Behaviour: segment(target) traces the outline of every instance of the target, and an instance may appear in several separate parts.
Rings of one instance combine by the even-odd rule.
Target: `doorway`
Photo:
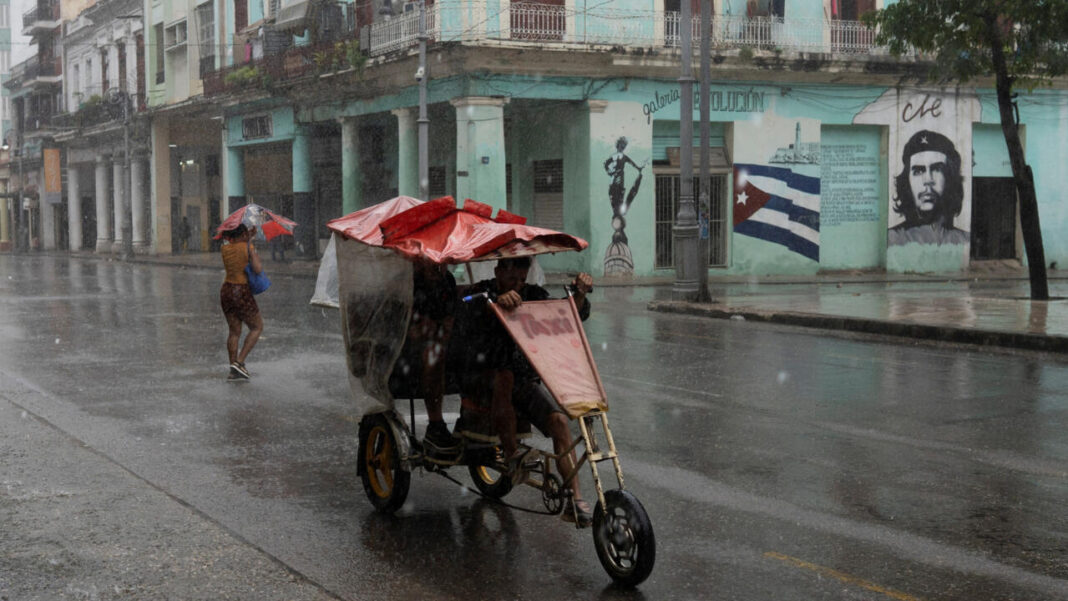
[[[971,260],[1016,259],[1016,190],[1013,178],[989,177],[973,177],[971,231]]]
[[[97,220],[95,204],[95,199],[91,196],[83,196],[80,201],[81,206],[82,224],[82,232],[81,249],[91,250],[95,249],[97,234],[96,230],[97,224]]]

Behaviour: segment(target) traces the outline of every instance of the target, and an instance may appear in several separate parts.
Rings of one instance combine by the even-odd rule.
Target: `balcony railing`
[[[476,43],[483,41],[498,43],[506,41],[569,44],[568,45],[677,48],[679,44],[680,13],[617,9],[605,4],[586,10],[538,4],[502,3],[503,9],[490,9],[485,2],[478,0],[441,0],[427,8],[427,33],[432,41]],[[886,54],[887,50],[874,44],[875,32],[862,23],[855,21],[761,17],[718,16],[713,18],[710,35],[713,48],[719,50],[739,49],[744,47],[799,52],[866,54]],[[375,56],[410,47],[418,43],[418,11],[412,11],[399,16],[373,23],[370,27],[370,55]],[[692,22],[694,49],[699,49],[700,21],[695,15]]]
[[[324,69],[319,63],[327,56],[333,59],[338,56],[336,49],[337,41],[313,46],[292,47],[280,54],[266,56],[260,59],[205,73],[202,78],[204,89],[204,95],[210,97],[241,88],[260,86],[268,82],[282,82]]]
[[[39,2],[30,10],[25,12],[22,19],[23,29],[31,28],[36,22],[58,22],[61,18],[60,1],[46,1],[44,2]]]
[[[39,78],[48,77],[60,77],[62,74],[62,58],[57,58],[45,60],[40,60],[39,57],[32,57],[26,61],[26,67],[24,75],[24,79],[28,82]]]

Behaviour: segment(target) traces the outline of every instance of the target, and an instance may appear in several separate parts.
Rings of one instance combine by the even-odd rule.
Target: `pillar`
[[[111,223],[108,208],[108,202],[110,194],[108,174],[109,166],[109,158],[104,155],[99,155],[96,160],[95,167],[95,202],[97,233],[95,253],[111,252],[110,227]]]
[[[124,166],[121,159],[112,161],[112,173],[113,211],[114,219],[112,252],[117,253],[121,253],[124,240],[122,227],[123,223],[124,198],[126,186],[124,184]]]
[[[68,163],[67,174],[68,227],[69,250],[73,252],[81,250],[82,246],[82,213],[80,199],[80,185],[78,165]]]
[[[416,113],[413,109],[407,108],[390,111],[397,117],[398,127],[398,194],[419,198],[418,132],[417,128]]]
[[[171,205],[172,207],[172,177],[169,121],[165,117],[159,116],[151,120],[151,144],[149,177],[151,178],[149,203],[151,208],[149,222],[154,231],[149,238],[152,244],[151,251],[156,254],[171,254],[173,247]]]
[[[457,133],[456,154],[456,196],[459,202],[468,197],[500,209],[506,207],[506,156],[504,144],[504,125],[503,108],[508,99],[485,97],[465,97],[450,101],[456,109]]]
[[[0,251],[9,251],[12,247],[9,216],[11,199],[5,198],[0,198]],[[10,190],[10,185],[8,185],[6,191]]]
[[[299,225],[294,231],[297,247],[297,255],[306,259],[318,259],[314,196],[314,184],[310,148],[306,129],[302,126],[298,126],[295,131],[292,147],[292,156],[293,218]]]
[[[135,253],[143,254],[147,251],[148,245],[145,235],[146,230],[145,217],[145,177],[147,166],[147,160],[142,154],[135,154],[131,163],[131,183],[132,237],[132,243]]]
[[[242,146],[235,147],[226,146],[226,170],[225,175],[228,210],[227,215],[238,209],[246,204],[244,172],[244,159]]]
[[[360,170],[357,137],[357,120],[353,117],[344,117],[340,119],[342,127],[342,214],[346,215],[360,208],[362,192],[362,174]]]

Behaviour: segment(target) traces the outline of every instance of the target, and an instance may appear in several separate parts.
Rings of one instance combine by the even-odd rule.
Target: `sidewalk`
[[[992,263],[959,274],[943,275],[848,272],[801,276],[738,276],[710,277],[709,285],[713,303],[701,304],[664,300],[649,302],[649,310],[727,319],[741,319],[810,327],[1013,348],[1068,353],[1068,270],[1049,271],[1050,301],[1031,301],[1027,269],[1012,264]],[[177,255],[139,255],[130,260],[135,262],[221,270],[221,264],[216,253],[195,252]],[[271,276],[317,277],[318,261],[291,260],[285,263],[272,262],[264,256],[265,268]],[[669,289],[674,278],[656,277],[597,281],[598,286],[649,286]],[[72,256],[105,260],[119,260],[113,256],[78,251]],[[547,279],[554,283],[566,279],[562,274],[547,274]],[[658,290],[657,297],[670,297],[668,290]]]

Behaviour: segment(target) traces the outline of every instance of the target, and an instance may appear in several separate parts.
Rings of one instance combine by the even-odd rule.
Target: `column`
[[[419,198],[418,129],[417,131],[416,111],[410,108],[392,110],[391,112],[397,117],[398,125],[398,194]]]
[[[0,198],[0,251],[10,251],[12,247],[9,216],[11,199],[5,198]],[[10,185],[6,188],[10,191]]]
[[[314,186],[309,142],[306,128],[297,125],[292,145],[292,176],[294,220],[300,225],[294,231],[297,247],[297,255],[306,259],[317,259],[318,255],[314,201],[313,194]]]
[[[109,166],[109,158],[105,155],[99,155],[96,160],[95,167],[95,202],[97,233],[95,253],[111,252],[110,227],[110,217],[108,211],[108,201],[110,194],[108,174]]]
[[[143,154],[135,153],[131,165],[131,182],[132,236],[132,244],[136,254],[146,254],[148,246],[145,236],[146,229],[145,225],[145,177],[147,166],[147,161]]]
[[[82,213],[80,199],[80,189],[79,172],[77,164],[72,164],[68,162],[67,173],[68,228],[69,251],[78,251],[82,249]]]
[[[150,192],[150,225],[154,232],[148,237],[152,245],[151,251],[155,254],[169,254],[173,252],[173,242],[171,222],[172,190],[172,176],[169,121],[163,116],[151,119],[151,147],[149,155],[150,166],[149,175],[151,179]]]
[[[121,253],[124,240],[122,224],[123,222],[124,198],[125,190],[124,179],[124,168],[122,159],[112,161],[112,172],[113,211],[114,219],[112,252],[117,253]]]
[[[232,147],[226,146],[226,171],[225,175],[228,206],[227,214],[231,213],[246,204],[245,189],[243,151],[242,147]]]
[[[461,202],[467,197],[499,208],[506,208],[506,180],[503,108],[508,99],[484,97],[465,97],[450,101],[456,109],[457,130],[456,159],[456,198]]]
[[[357,137],[357,120],[353,117],[341,117],[340,121],[342,126],[342,214],[346,215],[359,209],[361,204],[362,188],[362,174],[360,170]]]

